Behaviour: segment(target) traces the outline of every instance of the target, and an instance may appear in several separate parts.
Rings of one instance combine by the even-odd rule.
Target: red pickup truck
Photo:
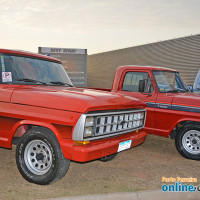
[[[175,140],[175,144],[177,149],[181,155],[189,159],[200,160],[200,94],[191,92],[189,90],[177,71],[168,68],[145,66],[122,66],[117,69],[112,88],[110,91],[137,98],[147,104],[147,115],[145,129],[148,133],[167,137],[169,136]]]
[[[16,153],[16,162],[19,170],[23,177],[30,182],[43,185],[52,183],[61,178],[66,174],[69,166],[69,160],[80,162],[85,162],[101,158],[101,160],[106,161],[115,157],[116,153],[143,143],[146,137],[147,133],[141,129],[144,127],[146,115],[145,104],[134,98],[130,97],[124,97],[123,95],[105,91],[95,91],[90,89],[74,88],[60,61],[54,58],[36,54],[18,51],[0,49],[0,67],[2,75],[0,78],[0,147],[8,148],[12,148],[12,143],[17,144]]]

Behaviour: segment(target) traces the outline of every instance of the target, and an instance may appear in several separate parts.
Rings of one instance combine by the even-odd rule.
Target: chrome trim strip
[[[76,124],[76,125],[73,132],[73,140],[79,141],[83,141],[83,135],[85,122],[86,116],[85,114],[82,114],[77,123]]]
[[[113,112],[115,111],[111,112],[106,113],[108,112],[102,113],[98,113],[84,114],[87,116],[101,116],[106,115],[104,116],[110,115],[125,114],[134,112],[147,111],[144,109],[137,110],[135,109],[133,110],[123,111],[119,111]]]
[[[156,102],[155,103],[151,102],[145,102],[147,106],[147,107],[151,107],[156,108],[165,109],[177,111],[182,111],[189,112],[200,113],[200,107],[191,106],[187,106],[175,104],[167,104]]]

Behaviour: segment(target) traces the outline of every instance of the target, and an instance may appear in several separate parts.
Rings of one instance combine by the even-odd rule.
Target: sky
[[[88,55],[118,49],[175,38],[198,34],[200,34],[200,0],[0,0],[0,48],[13,49],[18,49],[27,51],[38,52],[38,47],[80,48],[88,49]]]

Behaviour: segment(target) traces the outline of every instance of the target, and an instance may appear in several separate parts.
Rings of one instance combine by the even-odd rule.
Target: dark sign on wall
[[[48,55],[49,56],[54,57],[62,61],[63,66],[67,72],[74,86],[79,87],[83,87],[87,86],[87,49],[83,49],[65,48],[59,48],[43,47],[39,47],[38,50],[39,53],[44,55]]]

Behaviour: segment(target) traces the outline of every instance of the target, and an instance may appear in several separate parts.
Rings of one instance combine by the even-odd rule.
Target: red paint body
[[[112,89],[110,91],[137,98],[145,103],[154,103],[155,107],[148,107],[148,104],[146,108],[147,112],[147,116],[146,120],[145,129],[148,133],[168,137],[176,125],[181,122],[190,121],[199,122],[200,102],[200,95],[197,93],[188,92],[184,93],[159,93],[153,76],[152,71],[170,71],[175,72],[175,70],[159,67],[137,66],[122,66],[117,69],[114,79]],[[122,91],[122,87],[125,76],[127,72],[147,72],[151,78],[154,89],[153,93],[150,95],[145,93],[135,92]],[[169,107],[169,109],[163,108],[158,107],[159,104],[167,104]],[[172,106],[178,106],[180,110],[174,110]],[[189,110],[190,108],[194,108],[195,111]],[[187,111],[184,110],[186,107]]]
[[[65,158],[72,160],[83,162],[99,158],[111,154],[116,153],[119,143],[120,142],[132,139],[132,147],[142,143],[146,137],[146,132],[142,131],[129,133],[105,139],[100,139],[95,141],[91,141],[89,145],[81,146],[74,146],[74,142],[72,139],[73,130],[82,113],[87,113],[90,111],[95,111],[125,109],[135,108],[136,109],[143,109],[145,104],[132,97],[124,97],[123,95],[105,91],[99,91],[88,89],[70,87],[58,86],[32,85],[17,85],[10,83],[8,84],[0,84],[0,147],[11,148],[13,137],[20,137],[26,130],[28,125],[32,125],[45,127],[51,130],[56,136],[62,149]],[[0,53],[4,53],[24,56],[38,59],[37,58],[60,63],[59,60],[49,57],[41,55],[17,51],[6,50],[0,49]]]

